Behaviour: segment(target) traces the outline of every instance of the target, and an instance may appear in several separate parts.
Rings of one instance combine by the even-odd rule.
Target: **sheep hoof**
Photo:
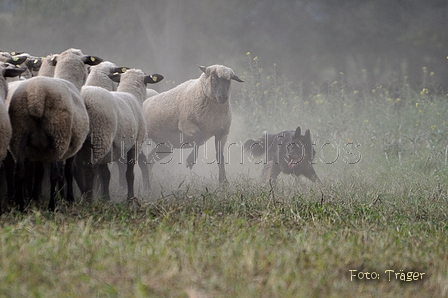
[[[194,157],[190,155],[187,159],[186,162],[186,167],[190,169],[190,171],[193,167],[195,163]]]
[[[134,196],[127,198],[127,203],[130,205],[138,207],[141,207],[142,205],[139,199]]]

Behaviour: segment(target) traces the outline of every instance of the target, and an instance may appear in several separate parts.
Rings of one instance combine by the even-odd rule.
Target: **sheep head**
[[[231,68],[221,65],[213,65],[208,67],[200,66],[199,67],[204,73],[204,78],[205,82],[203,82],[204,86],[208,86],[204,88],[208,94],[206,95],[217,100],[217,102],[223,104],[227,102],[229,98],[230,94],[230,80],[234,80],[238,82],[245,82],[235,74]]]
[[[164,77],[162,75],[158,74],[153,74],[151,75],[145,75],[144,77],[144,81],[143,81],[145,85],[148,84],[154,84],[159,82],[163,80]],[[121,73],[117,72],[113,72],[115,73],[111,73],[108,75],[111,80],[115,82],[120,83],[121,79]]]
[[[26,68],[22,67],[20,67],[7,63],[0,63],[0,67],[1,73],[4,77],[14,77],[18,76],[24,72],[25,70],[26,72]]]
[[[73,83],[79,91],[84,84],[87,76],[87,70],[86,66],[90,65],[90,66],[99,64],[104,60],[95,56],[91,56],[85,55],[78,49],[73,49],[71,48],[52,58],[51,62],[55,64],[54,77],[60,79],[64,79]]]
[[[27,60],[27,56],[21,55],[23,56],[16,55],[8,58],[5,62],[15,65],[19,65],[26,61]]]
[[[26,61],[26,65],[30,71],[39,71],[40,68],[42,64],[43,58],[33,57],[29,56],[31,57]]]
[[[21,68],[11,64],[7,63],[0,63],[0,101],[4,101],[5,99],[8,88],[8,84],[6,82],[4,78],[9,77],[14,77],[18,76],[23,73],[26,69],[27,68]]]

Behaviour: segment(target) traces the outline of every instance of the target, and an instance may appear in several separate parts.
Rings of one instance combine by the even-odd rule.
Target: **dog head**
[[[303,175],[314,182],[319,180],[312,166],[312,162],[316,153],[312,145],[313,145],[309,129],[306,130],[304,135],[301,134],[301,129],[299,125],[293,135],[291,139],[291,143],[288,144],[286,152],[286,160],[288,164],[288,168],[292,170],[296,175]]]

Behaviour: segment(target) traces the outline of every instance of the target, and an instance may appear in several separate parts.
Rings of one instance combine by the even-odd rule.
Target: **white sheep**
[[[104,61],[99,64],[95,66],[91,66],[89,70],[89,74],[86,80],[85,86],[93,86],[100,87],[109,91],[117,91],[118,83],[114,81],[110,78],[110,75],[116,73],[123,73],[130,68],[124,67],[119,67],[113,63],[109,61]]]
[[[6,63],[0,63],[0,164],[6,156],[12,133],[12,131],[7,109],[5,105],[5,101],[8,91],[8,84],[6,81],[6,77],[14,77],[18,76],[24,72],[26,68],[18,68],[13,66]]]
[[[67,185],[67,199],[73,201],[72,176],[71,166],[74,154],[81,148],[89,129],[89,118],[83,101],[80,95],[80,90],[87,76],[86,65],[95,65],[101,62],[100,58],[85,55],[78,49],[68,49],[53,59],[56,64],[53,78],[41,76],[34,77],[22,82],[13,93],[9,108],[9,114],[13,131],[10,146],[10,151],[15,161],[14,177],[15,183],[15,202],[22,211],[24,207],[23,192],[24,176],[24,162],[25,158],[35,161],[40,161],[50,163],[51,167],[50,179],[51,183],[51,194],[49,208],[54,211],[54,200],[56,183],[60,180],[64,168],[62,164],[66,161],[65,170]],[[42,179],[41,174],[34,179]]]
[[[24,66],[24,70],[20,77],[22,79],[18,79],[18,75],[15,79],[8,79],[8,92],[5,101],[5,106],[7,111],[9,108],[9,103],[11,99],[12,95],[17,87],[26,79],[36,75],[39,69],[41,64],[42,58],[37,58],[25,53],[18,55],[17,56],[15,52],[9,53],[10,57],[9,61],[16,65],[20,65]],[[13,173],[14,169],[14,161],[11,155],[9,153],[3,163],[6,171]],[[6,175],[7,186],[8,192],[8,198],[13,198],[13,177],[10,175]],[[27,163],[27,167],[26,171],[27,175],[27,180],[31,186],[33,175],[33,170],[35,169],[34,162],[32,166],[31,163]],[[40,192],[40,188],[32,189],[37,191],[33,194],[34,198],[38,197],[38,192]],[[7,55],[0,55],[3,57]]]
[[[97,170],[92,168],[94,164],[97,165],[110,150],[115,136],[117,123],[116,122],[114,108],[109,105],[115,100],[110,93],[104,91],[117,91],[118,83],[113,81],[109,76],[112,73],[119,72],[123,72],[128,68],[118,67],[113,63],[108,61],[104,61],[99,64],[90,67],[86,82],[81,90],[81,95],[85,102],[90,121],[89,133],[83,146],[77,154],[75,161],[75,179],[82,193],[86,193],[90,199],[93,186],[94,174]],[[104,135],[96,132],[103,126],[106,127]]]
[[[90,78],[91,75],[102,76],[109,76],[115,80],[120,82],[116,91],[111,92],[101,87],[95,86],[84,86],[81,91],[90,119],[90,131],[85,143],[78,154],[76,163],[83,162],[86,176],[85,183],[85,191],[88,197],[91,198],[93,185],[93,167],[98,166],[102,181],[104,199],[110,200],[109,186],[110,178],[110,172],[107,166],[109,162],[118,161],[121,157],[125,158],[127,165],[126,176],[128,191],[127,199],[134,197],[134,176],[133,169],[136,156],[140,151],[141,144],[146,134],[146,127],[142,113],[142,104],[146,95],[146,83],[158,83],[164,78],[159,75],[146,75],[139,69],[130,69],[122,74],[112,74],[112,66],[104,66],[100,72],[100,67],[92,67],[88,82],[101,81],[96,78]]]
[[[191,169],[196,161],[198,148],[214,135],[215,141],[216,156],[219,172],[219,183],[226,180],[223,149],[229,132],[232,118],[229,100],[231,80],[243,82],[234,72],[231,68],[221,65],[213,65],[208,67],[198,66],[203,72],[199,78],[187,81],[174,88],[149,98],[143,103],[143,112],[146,120],[148,137],[157,144],[169,144],[174,148],[194,148],[188,157],[186,166]],[[155,161],[160,160],[168,156],[172,152],[157,152],[157,145],[149,154],[149,168],[151,169]]]
[[[143,151],[139,153],[138,160],[138,164],[142,174],[142,178],[144,186],[149,186],[150,183],[149,178],[149,174],[147,164],[148,164],[146,156]],[[126,166],[124,163],[120,162],[117,163],[119,174],[119,183],[121,187],[125,187],[126,185],[126,180],[125,176]],[[160,93],[155,90],[147,87],[146,92],[146,99],[155,95],[159,94]]]
[[[88,88],[85,86],[95,86],[103,88],[109,91],[116,91],[119,84],[110,79],[109,75],[112,73],[123,73],[129,68],[125,67],[118,67],[113,63],[108,61],[104,61],[98,65],[90,67],[90,72],[87,78],[84,88]],[[138,163],[141,170],[144,183],[149,185],[149,175],[147,165],[146,157],[142,152],[138,158]],[[120,160],[115,163],[118,165],[120,179],[119,177],[120,186],[126,187],[127,185],[125,174],[126,170],[126,164]],[[82,191],[85,192],[86,188],[85,181],[92,182],[89,178],[79,175],[79,171],[75,171],[75,177]],[[103,137],[102,141],[98,141],[97,145],[96,155],[101,155],[102,154],[98,147],[109,148],[108,144],[111,138],[109,137]],[[154,95],[159,93],[152,89],[146,88],[146,94],[145,98],[150,97],[147,95]],[[104,170],[100,171],[100,175],[105,172]],[[100,142],[104,142],[103,145],[99,144]],[[94,104],[95,100],[91,103]]]
[[[26,68],[20,68],[14,67],[21,64],[26,61],[26,57],[16,57],[7,52],[0,52],[0,68],[1,72],[0,79],[0,163],[6,156],[7,148],[8,148],[12,132],[8,114],[6,101],[8,94],[10,94],[8,85],[7,78],[17,77],[26,71]]]

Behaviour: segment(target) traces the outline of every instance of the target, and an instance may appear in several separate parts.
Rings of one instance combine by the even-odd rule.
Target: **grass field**
[[[259,68],[256,59],[248,56],[249,64],[244,87],[233,94],[235,118],[229,141],[237,144],[228,168],[230,182],[221,188],[216,181],[217,165],[206,165],[191,173],[175,168],[165,170],[159,165],[155,167],[152,193],[138,191],[142,202],[109,204],[98,201],[90,205],[80,201],[70,207],[62,204],[54,214],[33,206],[23,214],[12,211],[0,217],[0,297],[448,297],[448,154],[448,97],[441,95],[434,95],[424,86],[415,92],[403,80],[390,88],[379,87],[368,91],[348,90],[343,81],[330,83],[322,92],[318,87],[312,95],[304,96],[297,87]],[[240,163],[238,145],[247,138],[260,136],[265,129],[271,133],[298,126],[311,129],[316,151],[315,168],[323,184],[314,184],[284,176],[274,185],[258,180],[262,166],[245,159]]]

